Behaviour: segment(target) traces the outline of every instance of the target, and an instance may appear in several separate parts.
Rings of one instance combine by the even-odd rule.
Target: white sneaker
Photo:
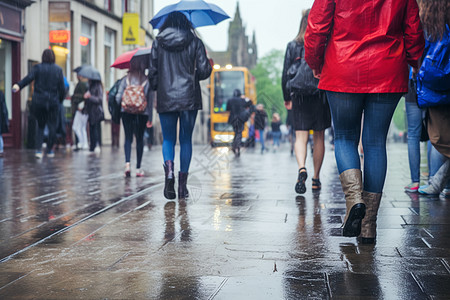
[[[101,153],[101,149],[98,145],[96,148],[95,146],[94,152],[97,153]]]

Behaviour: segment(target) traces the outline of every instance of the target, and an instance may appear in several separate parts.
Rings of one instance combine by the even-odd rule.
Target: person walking
[[[266,149],[265,147],[265,143],[264,134],[266,123],[268,116],[265,110],[264,109],[264,105],[260,103],[256,105],[256,109],[254,119],[254,125],[255,131],[259,131],[259,138],[261,145],[261,154],[263,154]]]
[[[427,107],[428,115],[428,133],[431,145],[430,166],[430,179],[427,185],[422,186],[418,189],[419,193],[429,195],[438,195],[440,192],[445,198],[450,196],[450,104],[437,104],[439,105]],[[426,47],[424,53],[425,60],[430,59],[435,63],[436,57],[433,57],[434,48],[436,44],[441,43],[443,47],[450,41],[450,6],[447,0],[431,0],[427,1],[419,0],[420,14],[420,18],[423,24],[426,38]],[[426,86],[437,94],[425,93],[420,93],[421,97],[430,102],[437,102],[432,98],[440,96],[443,99],[448,99],[450,92],[445,80],[441,77],[440,84],[434,83],[433,88]],[[447,57],[442,62],[438,62],[438,66],[443,70],[448,70],[450,63],[448,60],[448,54],[450,51],[447,46],[444,51],[442,57]],[[421,67],[421,72],[426,67],[426,62]],[[424,76],[423,81],[427,80]]]
[[[316,77],[321,79],[318,88],[326,91],[334,125],[335,135],[335,155],[341,183],[345,196],[347,208],[343,226],[343,235],[349,237],[361,235],[361,243],[374,243],[376,236],[376,221],[387,170],[386,139],[391,119],[400,97],[408,91],[408,64],[416,69],[424,48],[424,40],[416,0],[401,0],[390,2],[388,6],[384,0],[375,0],[368,3],[362,1],[354,2],[350,5],[332,0],[316,0],[312,7],[305,36],[305,58]],[[358,145],[361,129],[361,117],[364,111],[364,119],[362,133],[362,141],[364,149],[364,179],[363,181],[358,150]]]
[[[80,67],[75,69],[77,76],[78,81],[75,87],[74,92],[71,98],[71,107],[73,119],[72,124],[72,128],[75,134],[75,139],[74,148],[76,151],[82,149],[86,150],[89,149],[88,143],[87,132],[87,124],[88,116],[82,112],[84,107],[85,102],[84,95],[87,91],[89,87],[87,79],[79,75],[78,76],[78,71],[82,68]]]
[[[275,153],[280,145],[280,141],[282,133],[281,132],[281,124],[282,126],[280,115],[277,113],[273,113],[272,118],[271,124],[273,143],[273,150]]]
[[[295,187],[297,193],[302,194],[306,192],[306,180],[308,176],[306,168],[307,146],[311,129],[313,132],[313,141],[314,149],[313,154],[314,175],[312,178],[312,190],[321,190],[320,173],[325,153],[324,134],[325,130],[331,126],[331,118],[330,111],[326,97],[323,93],[314,88],[309,95],[292,90],[288,88],[288,70],[295,60],[303,58],[304,54],[305,33],[307,26],[310,9],[304,11],[300,23],[300,27],[296,38],[287,45],[282,74],[282,88],[286,109],[292,109],[292,121],[295,132],[295,141],[294,148],[299,170]]]
[[[136,57],[131,60],[130,64],[130,68],[127,76],[122,79],[116,96],[116,102],[120,104],[122,101],[121,110],[121,117],[125,135],[125,142],[124,146],[125,154],[125,177],[131,177],[130,165],[131,153],[131,147],[134,135],[136,139],[136,177],[144,177],[144,172],[141,168],[142,159],[144,148],[144,135],[146,128],[152,126],[153,93],[149,87],[147,76],[145,74],[146,64],[146,60],[141,57]],[[141,107],[138,109],[132,109],[132,106],[128,107],[126,103],[137,104]]]
[[[9,118],[5,98],[3,91],[0,90],[0,158],[2,158],[4,154],[4,141],[2,135],[2,134],[10,132],[9,131]]]
[[[226,110],[230,112],[228,120],[228,124],[233,125],[234,137],[232,144],[232,151],[236,156],[240,156],[240,147],[242,139],[242,132],[244,129],[245,122],[247,121],[250,116],[249,105],[251,105],[251,101],[247,101],[243,98],[239,89],[235,89],[233,93],[233,97],[227,101],[227,105]]]
[[[38,130],[36,140],[36,150],[35,154],[36,158],[42,158],[42,147],[44,135],[44,131],[46,124],[48,127],[47,157],[54,157],[53,146],[56,136],[56,131],[59,108],[59,104],[63,101],[65,94],[65,90],[63,73],[61,67],[55,64],[55,56],[53,50],[49,49],[45,49],[42,54],[42,62],[36,65],[31,69],[30,73],[12,87],[12,92],[17,92],[29,84],[34,80],[34,92],[32,98],[30,111],[36,119],[38,124]]]
[[[192,135],[198,110],[202,109],[202,99],[199,81],[208,78],[212,71],[212,67],[207,57],[204,44],[196,35],[192,25],[185,15],[179,12],[171,12],[160,29],[158,35],[153,43],[149,71],[149,79],[152,89],[157,90],[157,110],[161,123],[163,138],[163,144],[162,148],[164,160],[165,179],[164,196],[168,199],[174,199],[176,195],[174,188],[174,166],[175,148],[177,133],[177,122],[180,122],[179,138],[180,146],[180,167],[178,187],[178,198],[183,199],[188,197],[187,182],[189,167],[192,156]]]
[[[103,102],[103,88],[102,84],[100,80],[89,80],[89,87],[87,92],[83,96],[85,100],[85,105],[83,109],[83,113],[88,115],[89,130],[90,140],[90,145],[89,149],[91,152],[101,153],[101,143],[100,139],[101,129],[101,123],[104,119]]]

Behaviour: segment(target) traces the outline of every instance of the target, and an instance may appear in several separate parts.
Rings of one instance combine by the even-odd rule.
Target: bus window
[[[245,79],[243,71],[224,71],[220,72],[216,72],[214,76],[214,112],[222,112],[226,111],[226,106],[229,99],[233,97],[233,90],[238,89],[242,92],[240,93],[245,93]]]

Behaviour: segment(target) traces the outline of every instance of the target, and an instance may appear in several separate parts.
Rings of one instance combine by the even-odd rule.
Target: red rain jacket
[[[358,93],[390,93],[399,92],[406,93],[408,89],[408,64],[416,68],[424,48],[424,38],[419,16],[419,12],[416,0],[315,0],[308,18],[308,24],[305,36],[305,58],[308,64],[312,69],[321,71],[321,78],[319,84],[320,89],[337,92]]]

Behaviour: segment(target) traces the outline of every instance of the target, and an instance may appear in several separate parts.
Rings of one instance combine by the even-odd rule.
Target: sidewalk
[[[338,176],[333,152],[327,149],[321,177],[322,189],[319,193],[311,193],[312,162],[309,152],[307,190],[303,196],[294,192],[297,170],[295,157],[291,157],[286,143],[277,153],[269,152],[261,155],[258,147],[244,152],[237,159],[226,148],[195,147],[188,184],[192,197],[187,202],[167,201],[163,196],[163,176],[161,147],[145,153],[143,166],[147,176],[139,178],[123,178],[124,159],[122,150],[102,149],[100,156],[83,153],[57,153],[54,159],[36,160],[30,151],[7,152],[4,159],[0,159],[0,299],[450,299],[450,200],[404,193],[402,188],[410,181],[406,144],[388,144],[388,173],[378,220],[377,245],[358,245],[355,238],[345,238],[340,235],[340,228],[345,212],[345,203]]]

